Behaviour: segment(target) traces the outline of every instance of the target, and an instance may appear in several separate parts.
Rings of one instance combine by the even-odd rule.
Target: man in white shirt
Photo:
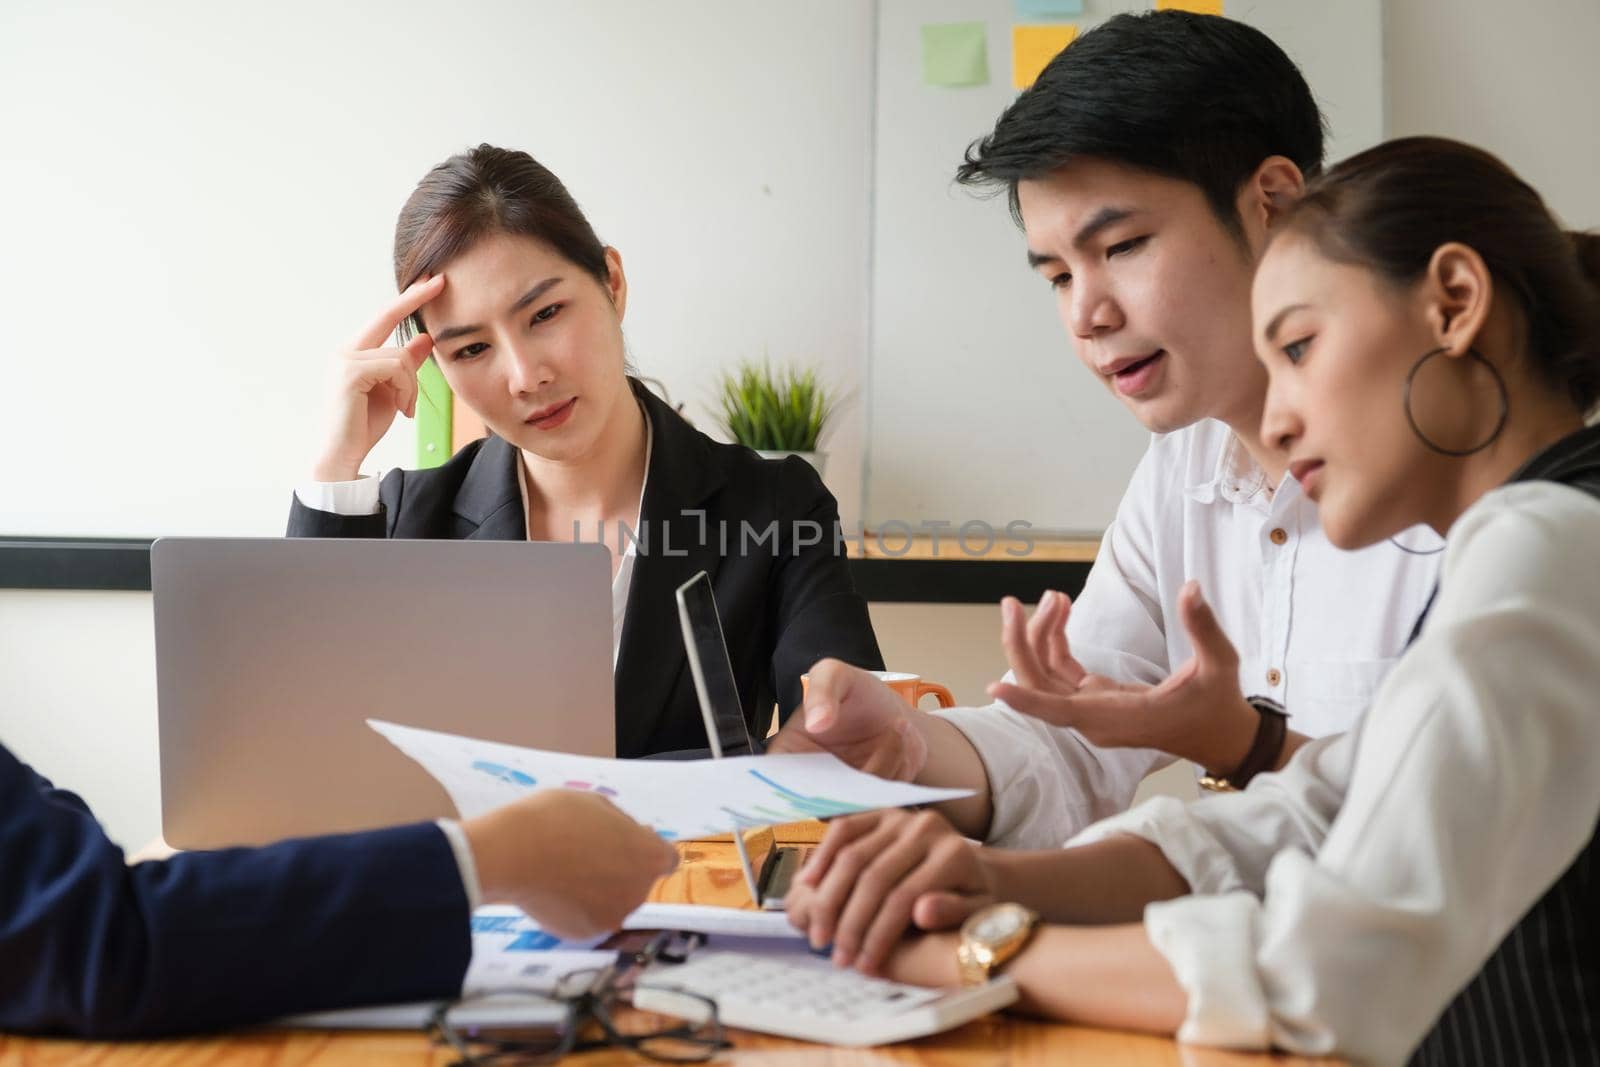
[[[1251,347],[1249,286],[1269,228],[1322,164],[1322,119],[1300,71],[1263,33],[1233,20],[1164,12],[1109,19],[1061,54],[968,153],[959,181],[1006,188],[1026,238],[1028,263],[1051,285],[1078,356],[1155,436],[1136,471],[1076,605],[1049,593],[1031,626],[1065,626],[1064,670],[1086,681],[1070,720],[1052,726],[1000,704],[913,715],[871,677],[829,660],[813,670],[803,716],[794,716],[773,751],[827,750],[874,773],[972,789],[976,796],[942,808],[964,834],[1007,846],[1048,847],[1129,806],[1141,779],[1176,757],[1190,759],[1232,786],[1282,764],[1302,740],[1349,729],[1400,652],[1436,580],[1428,535],[1413,534],[1351,554],[1326,541],[1310,501],[1258,439],[1267,379]],[[1270,715],[1245,701],[1208,704],[1184,678],[1203,667],[1178,607],[1179,590],[1197,578],[1220,630],[1235,642],[1241,689],[1287,706],[1289,735],[1279,742]],[[1020,631],[1020,605],[1004,605]]]

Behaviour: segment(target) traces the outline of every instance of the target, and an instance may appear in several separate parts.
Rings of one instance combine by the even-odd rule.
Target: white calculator
[[[866,1046],[902,1041],[948,1030],[1014,1003],[1019,993],[1011,979],[1002,975],[980,986],[943,990],[903,984],[870,977],[839,968],[806,950],[801,942],[789,951],[755,953],[701,948],[682,963],[653,963],[636,979],[632,999],[636,1008],[677,1016],[698,1024],[707,1020],[706,999],[715,1003],[719,1020],[725,1026],[833,1045]]]

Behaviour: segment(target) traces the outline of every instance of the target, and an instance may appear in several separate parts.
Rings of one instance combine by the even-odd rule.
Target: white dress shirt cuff
[[[1031,814],[1041,821],[1048,821],[1046,813],[1039,811],[1043,798],[1036,784],[1041,769],[1035,766],[1035,747],[1025,728],[1011,718],[1015,713],[1001,703],[984,707],[960,707],[940,709],[932,713],[952,724],[963,734],[979,756],[988,780],[992,814],[987,843],[1017,848],[1019,843],[1014,839],[1024,817]],[[1058,845],[1063,837],[1040,845]]]
[[[1260,902],[1243,891],[1217,896],[1190,896],[1148,905],[1143,919],[1150,942],[1166,959],[1187,996],[1186,1016],[1176,1036],[1180,1042],[1241,1049],[1266,1049],[1271,1045],[1271,1019],[1255,958]]]
[[[363,476],[355,480],[339,482],[306,482],[296,487],[295,492],[301,504],[314,510],[347,516],[373,515],[379,511],[379,479],[371,476]]]
[[[473,854],[465,832],[456,820],[440,819],[435,823],[444,834],[455,856],[469,907],[469,914],[475,912],[482,903],[482,895]]]
[[[1100,819],[1125,811],[1145,775],[1173,758],[1149,749],[1102,749],[1093,747],[1078,732],[1029,717],[998,701],[984,708],[947,708],[934,712],[962,732],[984,765],[992,812],[986,843],[1007,848],[1055,848]]]
[[[1066,842],[1069,847],[1094,842],[1119,834],[1131,834],[1154,844],[1185,880],[1194,894],[1221,894],[1249,888],[1228,850],[1211,832],[1203,821],[1194,817],[1192,807],[1213,802],[1211,797],[1187,803],[1171,796],[1157,796],[1122,814],[1098,822]]]

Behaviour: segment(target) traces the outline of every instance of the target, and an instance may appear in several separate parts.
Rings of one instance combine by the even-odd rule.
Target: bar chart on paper
[[[463,817],[471,817],[541,789],[566,789],[598,794],[668,840],[709,837],[752,826],[828,818],[865,811],[937,802],[968,795],[966,791],[930,788],[883,780],[854,770],[827,754],[791,754],[688,761],[617,760],[552,753],[372,720],[368,723],[441,782]]]

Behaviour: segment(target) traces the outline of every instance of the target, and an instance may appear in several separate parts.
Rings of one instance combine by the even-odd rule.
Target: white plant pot
[[[824,451],[801,452],[797,451],[777,451],[757,450],[758,454],[764,458],[777,460],[792,456],[797,456],[804,460],[814,468],[820,479],[825,473],[825,466],[828,453]]]

